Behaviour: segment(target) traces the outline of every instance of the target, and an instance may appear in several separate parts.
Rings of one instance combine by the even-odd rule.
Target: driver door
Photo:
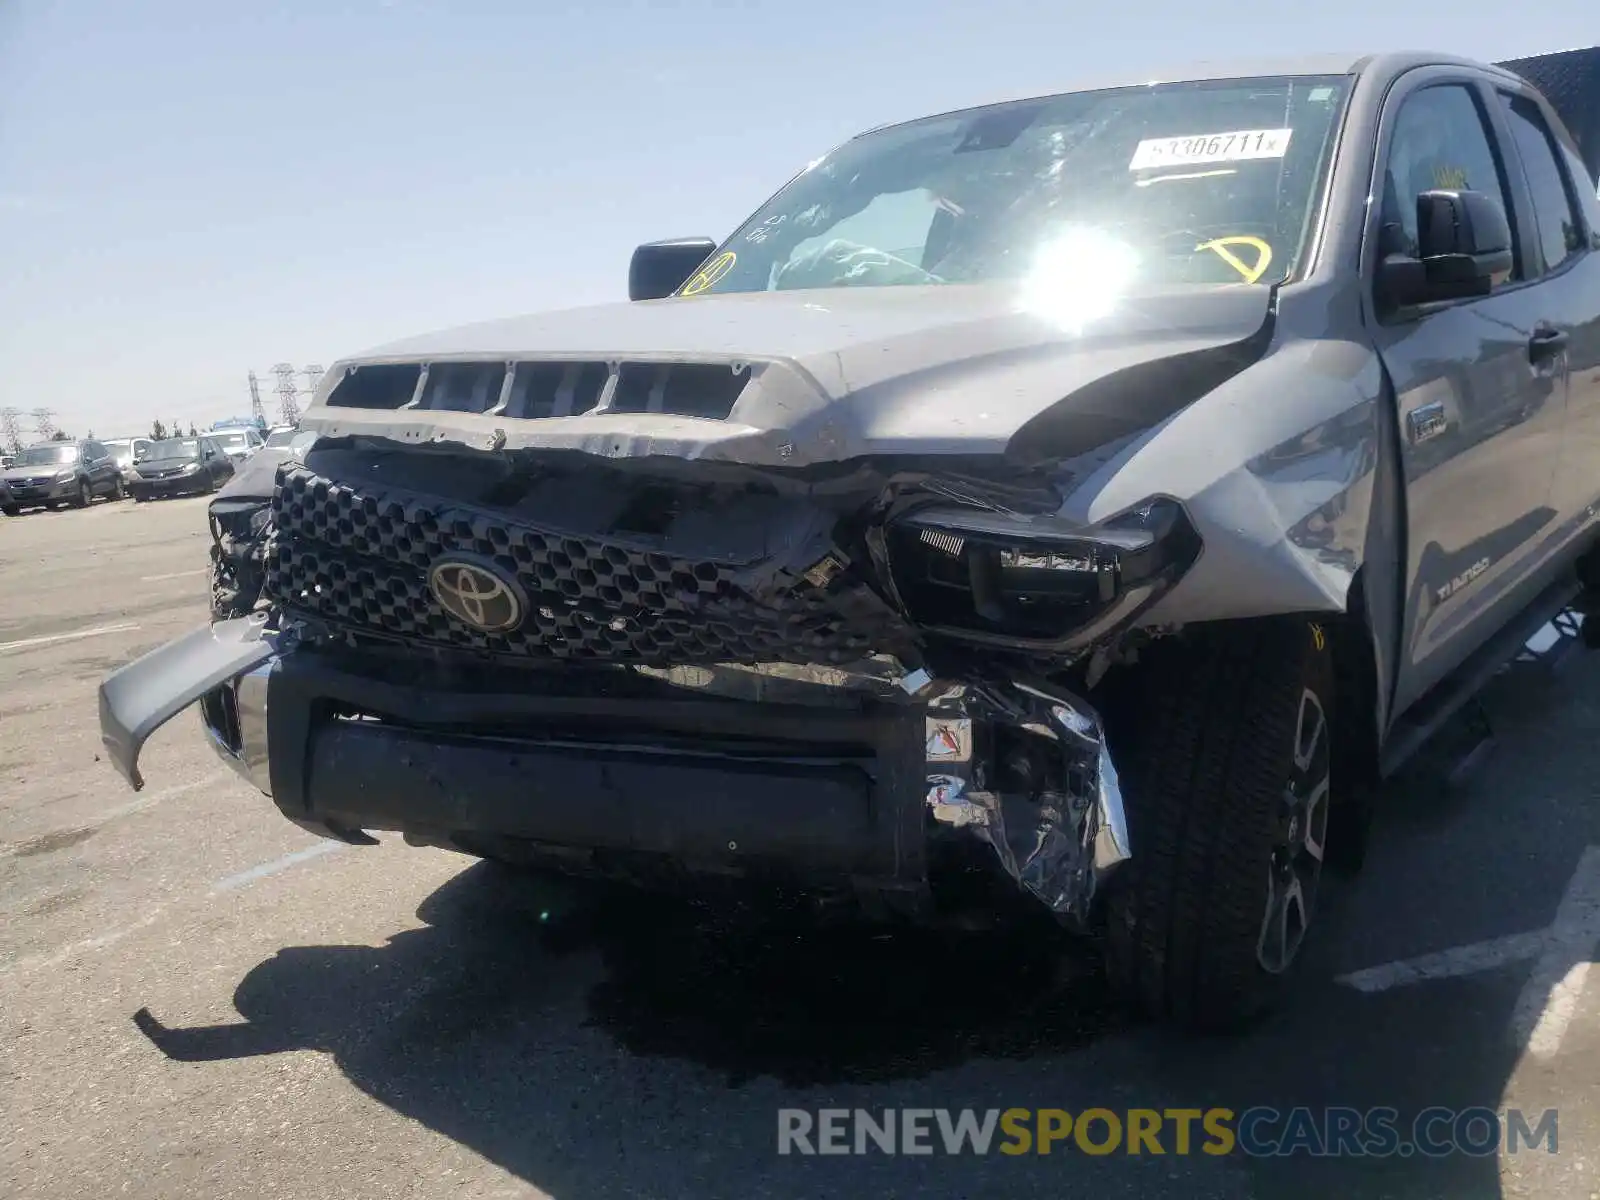
[[[1525,183],[1502,143],[1492,95],[1474,76],[1439,68],[1416,72],[1391,93],[1382,122],[1376,186],[1383,189],[1375,235],[1379,254],[1415,250],[1416,195],[1431,188],[1482,191],[1505,207],[1513,232],[1516,266],[1487,296],[1378,313],[1373,337],[1396,394],[1400,454],[1406,489],[1407,549],[1401,667],[1392,711],[1398,713],[1452,671],[1528,600],[1519,587],[1553,551],[1558,516],[1551,499],[1565,421],[1565,384],[1560,372],[1531,359],[1540,322],[1536,275],[1529,280],[1528,203]]]

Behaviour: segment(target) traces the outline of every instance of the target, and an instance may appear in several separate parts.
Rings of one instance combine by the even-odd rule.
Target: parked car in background
[[[273,428],[268,431],[264,444],[264,448],[287,448],[297,434],[297,427],[289,425],[282,425]]]
[[[160,497],[211,492],[234,475],[235,464],[215,435],[202,435],[197,437],[167,439],[153,443],[133,466],[134,480],[130,485],[130,491],[138,502]]]
[[[57,508],[68,504],[86,508],[96,495],[118,500],[126,495],[122,476],[115,459],[105,445],[92,439],[42,442],[22,450],[4,473],[11,494],[4,502],[4,513],[13,516],[28,507]]]
[[[154,443],[154,439],[143,437],[108,439],[103,443],[116,461],[126,487],[134,482],[133,464],[145,454]]]
[[[236,464],[245,460],[262,447],[264,440],[260,432],[255,429],[240,428],[214,431],[207,436],[215,441],[227,455]]]

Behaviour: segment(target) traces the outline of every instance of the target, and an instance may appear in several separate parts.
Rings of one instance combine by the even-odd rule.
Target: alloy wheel
[[[1292,769],[1281,797],[1268,872],[1265,911],[1257,948],[1257,960],[1266,972],[1279,975],[1289,967],[1302,944],[1311,919],[1324,856],[1328,820],[1331,767],[1331,741],[1329,724],[1321,701],[1312,689],[1303,687],[1296,726]]]

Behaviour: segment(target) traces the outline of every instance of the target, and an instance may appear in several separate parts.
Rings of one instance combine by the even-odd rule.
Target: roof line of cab
[[[1379,75],[1395,77],[1412,69],[1429,66],[1457,66],[1485,70],[1515,81],[1515,74],[1492,63],[1451,54],[1420,51],[1401,51],[1363,54],[1325,54],[1204,62],[1136,77],[1122,75],[1078,83],[1054,92],[1024,94],[876,125],[853,136],[850,141],[896,127],[964,113],[976,113],[1011,103],[1093,91],[1109,91],[1176,83],[1196,83],[1240,79],[1299,76],[1338,75]]]

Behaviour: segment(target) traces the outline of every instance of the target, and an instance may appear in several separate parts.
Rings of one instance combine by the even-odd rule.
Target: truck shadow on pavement
[[[608,899],[556,924],[541,918],[559,898],[494,866],[476,865],[454,878],[420,906],[421,927],[394,935],[383,947],[325,946],[286,948],[250,971],[233,996],[243,1024],[170,1030],[144,1009],[133,1020],[167,1058],[190,1064],[312,1048],[332,1055],[358,1089],[558,1197],[746,1194],[757,1179],[764,1195],[889,1194],[1056,1196],[1112,1187],[1150,1196],[1500,1197],[1496,1158],[1341,1160],[1085,1155],[1069,1147],[1023,1157],[777,1157],[776,1114],[779,1107],[1128,1108],[1391,1106],[1409,1114],[1432,1105],[1497,1108],[1514,1057],[1499,1037],[1517,982],[1456,981],[1451,1004],[1424,988],[1369,997],[1310,981],[1290,1009],[1245,1038],[1191,1040],[1126,1025],[1107,1004],[1101,979],[1087,959],[1062,969],[1056,946],[1010,937],[903,935],[882,939],[861,931],[736,933],[716,928],[692,908]]]

